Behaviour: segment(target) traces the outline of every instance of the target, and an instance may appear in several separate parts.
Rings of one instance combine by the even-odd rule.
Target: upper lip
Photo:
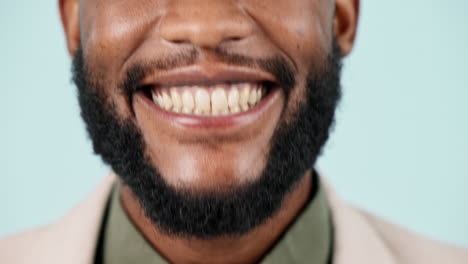
[[[181,86],[204,85],[210,85],[222,83],[256,82],[265,82],[276,83],[277,81],[273,75],[267,72],[246,67],[234,66],[222,64],[212,64],[208,65],[194,65],[178,68],[168,71],[154,71],[145,77],[142,82],[142,86],[147,87],[147,86],[160,87]]]

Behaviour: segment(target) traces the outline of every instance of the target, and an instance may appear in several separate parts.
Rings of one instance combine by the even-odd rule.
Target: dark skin
[[[272,136],[279,122],[291,120],[305,93],[305,81],[308,69],[323,62],[330,51],[333,33],[345,57],[351,51],[355,39],[360,0],[237,0],[149,0],[143,1],[121,0],[60,0],[60,10],[69,52],[72,56],[81,43],[88,67],[95,74],[102,77],[108,85],[104,91],[109,101],[116,105],[120,117],[132,119],[144,137],[147,153],[166,181],[175,187],[203,191],[217,190],[230,185],[240,185],[258,178],[264,168]],[[141,96],[137,95],[128,100],[116,88],[129,66],[135,63],[177,53],[195,47],[201,55],[194,65],[195,69],[205,77],[215,76],[220,69],[233,70],[216,59],[212,50],[219,48],[254,58],[281,56],[294,66],[297,84],[286,101],[283,93],[278,92],[264,109],[255,115],[237,120],[228,126],[188,125],[177,119],[168,119],[156,113]],[[223,237],[207,240],[169,236],[158,230],[142,212],[141,206],[127,187],[122,188],[121,200],[128,214],[134,223],[159,253],[173,263],[252,263],[260,259],[290,224],[307,201],[312,185],[311,171],[307,171],[299,183],[285,198],[280,211],[262,225],[240,237]],[[156,73],[146,78],[151,81],[161,78],[170,83],[171,75],[184,69],[174,69],[169,72]]]

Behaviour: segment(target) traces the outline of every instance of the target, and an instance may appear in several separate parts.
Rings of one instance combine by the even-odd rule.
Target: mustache
[[[274,56],[266,58],[254,58],[220,49],[213,50],[215,55],[216,61],[232,66],[237,66],[248,67],[254,69],[260,69],[273,75],[278,82],[277,84],[284,92],[288,99],[290,92],[296,84],[294,72],[294,67],[287,60],[280,56]],[[133,65],[129,66],[124,79],[118,86],[119,91],[129,96],[139,90],[139,86],[145,77],[156,70],[165,71],[171,70],[180,67],[189,66],[195,64],[201,55],[200,51],[193,49],[189,51],[184,51],[177,54],[154,60],[134,63]]]

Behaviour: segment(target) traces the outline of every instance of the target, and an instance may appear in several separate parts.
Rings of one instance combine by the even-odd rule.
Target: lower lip
[[[273,87],[267,95],[260,103],[247,111],[236,114],[221,116],[199,116],[177,113],[164,110],[158,106],[142,92],[140,92],[134,95],[134,103],[141,103],[156,115],[165,120],[179,126],[189,128],[223,128],[243,126],[254,122],[269,111],[269,110],[274,104],[279,103],[280,96],[282,95],[281,89]]]

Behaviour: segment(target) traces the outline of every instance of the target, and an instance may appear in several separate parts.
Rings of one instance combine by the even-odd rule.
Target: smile
[[[165,110],[177,113],[200,116],[223,116],[236,114],[247,111],[257,105],[263,99],[267,92],[267,88],[265,84],[259,83],[243,82],[245,83],[228,84],[228,83],[205,86],[191,86],[155,88],[151,89],[151,96],[154,103]]]
[[[228,66],[219,66],[206,68],[198,67],[191,67],[172,72],[150,76],[144,81],[142,92],[136,94],[137,104],[145,104],[148,111],[152,112],[160,122],[169,122],[176,125],[183,126],[208,128],[213,127],[219,127],[240,126],[252,123],[259,119],[263,119],[272,114],[265,114],[275,105],[282,107],[279,98],[282,94],[274,77],[267,73],[259,72],[248,69]]]

